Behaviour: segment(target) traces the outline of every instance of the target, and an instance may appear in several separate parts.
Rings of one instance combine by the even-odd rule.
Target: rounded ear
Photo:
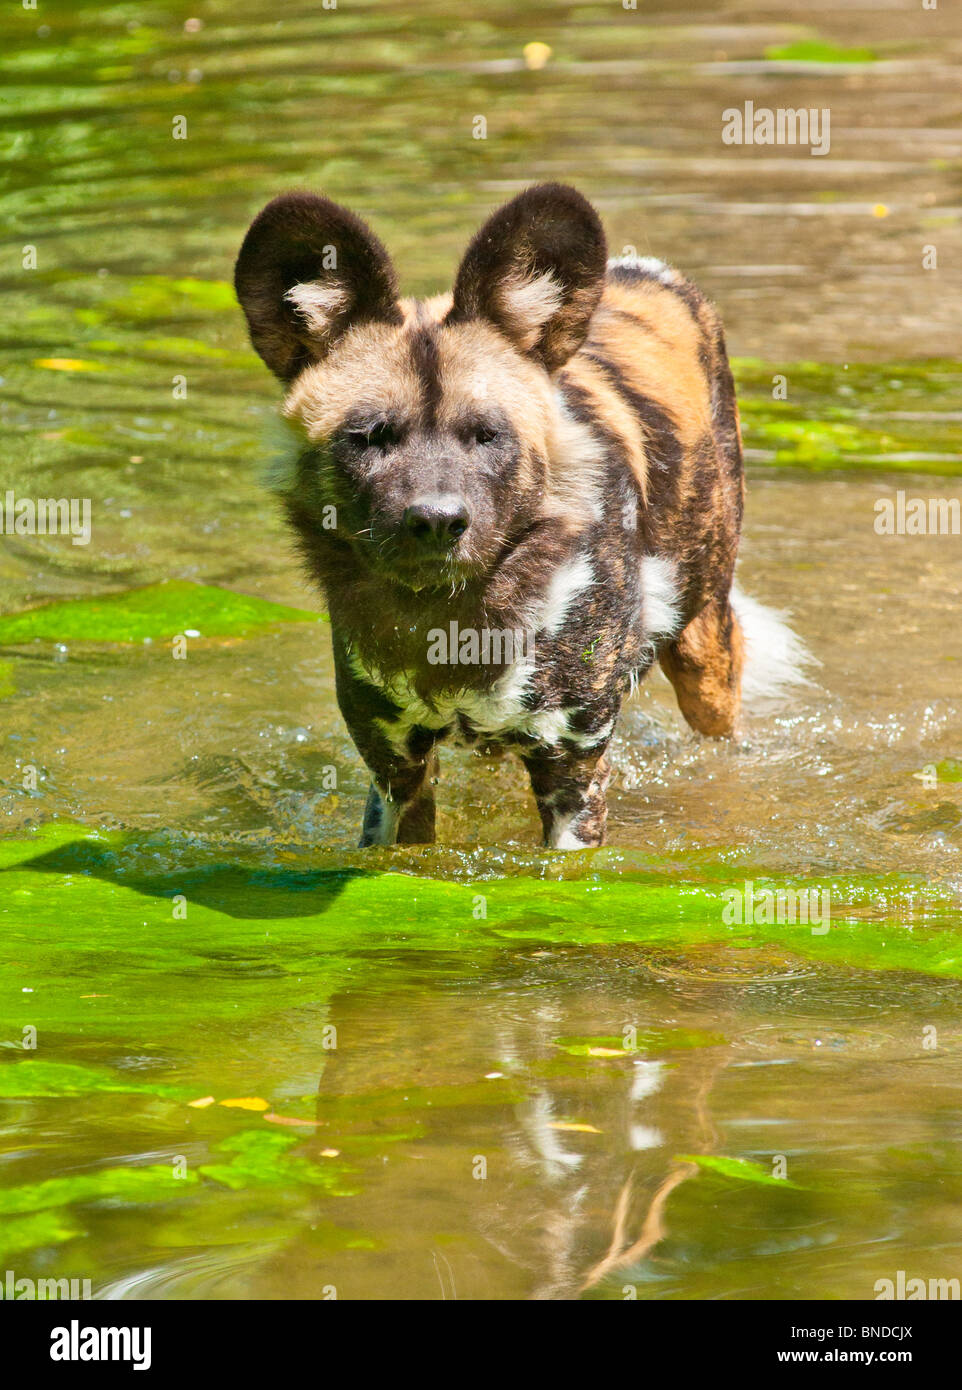
[[[256,216],[243,241],[235,267],[235,289],[248,323],[252,344],[269,368],[284,381],[291,381],[307,364],[320,360],[346,328],[365,321],[401,322],[395,272],[384,246],[359,217],[326,198],[304,192],[291,192],[275,198]]]
[[[572,187],[551,183],[532,187],[501,207],[480,229],[466,251],[456,279],[449,321],[458,322],[480,317],[488,319],[520,349],[539,358],[550,373],[558,368],[581,346],[602,293],[607,259],[606,241],[599,217],[585,198]]]

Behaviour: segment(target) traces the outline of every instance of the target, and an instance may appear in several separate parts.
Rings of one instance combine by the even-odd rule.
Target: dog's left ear
[[[395,272],[385,247],[361,219],[347,209],[323,197],[305,192],[293,192],[277,197],[260,212],[246,234],[235,267],[235,290],[247,319],[252,343],[269,368],[281,379],[289,383],[305,366],[320,361],[348,328],[367,322],[401,323]]]
[[[606,241],[599,217],[585,198],[572,187],[551,183],[535,186],[511,200],[490,217],[471,241],[458,271],[448,321],[455,323],[481,317],[491,322],[522,351],[538,358],[550,373],[563,365],[584,341],[592,315],[601,298],[607,259]]]

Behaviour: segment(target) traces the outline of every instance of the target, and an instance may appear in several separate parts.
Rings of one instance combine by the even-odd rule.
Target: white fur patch
[[[526,715],[522,723],[513,727],[521,727],[525,733],[532,734],[545,744],[555,745],[570,735],[570,716],[575,709],[556,709],[537,711]]]
[[[678,278],[678,272],[656,257],[640,257],[636,255],[627,255],[609,259],[607,269],[615,269],[621,267],[641,270],[653,276],[664,284],[674,283]]]
[[[555,635],[563,625],[575,597],[595,582],[595,576],[591,563],[585,555],[578,555],[572,560],[559,566],[552,575],[544,598],[532,607],[531,626],[536,632],[543,632],[550,636]]]
[[[429,706],[416,692],[414,673],[403,673],[387,678],[375,669],[366,668],[356,654],[351,652],[349,660],[359,678],[377,685],[402,710],[395,720],[376,720],[394,753],[402,756],[406,754],[408,737],[413,726],[437,730],[453,726],[452,742],[459,742],[457,726],[459,716],[463,716],[479,736],[495,738],[513,733],[525,734],[548,746],[556,746],[564,739],[581,748],[593,748],[612,731],[614,720],[595,733],[575,733],[571,727],[571,717],[579,711],[577,707],[534,710],[525,707],[523,702],[534,668],[534,657],[529,655],[512,663],[487,691],[466,688],[437,695]]]
[[[569,733],[567,737],[576,747],[586,750],[596,747],[611,736],[616,720],[613,718],[595,730],[584,734]]]
[[[551,494],[545,500],[545,515],[557,514],[563,517],[589,517],[595,521],[602,521],[605,514],[602,498],[601,480],[605,461],[605,449],[603,443],[585,423],[576,419],[571,412],[560,387],[555,387],[555,434],[551,451],[553,459],[557,461],[557,471],[552,483],[552,491],[557,499],[556,509],[551,508]]]
[[[498,296],[501,309],[509,321],[523,350],[530,350],[537,342],[542,328],[560,308],[563,297],[561,287],[549,271],[534,275],[525,275],[518,273],[507,276],[499,288]]]
[[[742,697],[746,705],[781,699],[793,689],[812,685],[806,674],[806,668],[818,664],[804,643],[789,627],[783,614],[742,593],[736,584],[731,591],[731,603],[744,635],[745,661],[742,682]]]
[[[548,839],[550,847],[563,850],[575,850],[588,848],[588,844],[579,837],[574,828],[576,821],[583,812],[579,810],[566,817],[553,817]]]
[[[642,621],[645,641],[657,646],[677,635],[681,625],[681,617],[679,609],[680,598],[677,581],[677,571],[674,562],[662,556],[647,555],[642,558],[640,580],[642,600]]]
[[[322,338],[327,336],[332,320],[347,307],[350,298],[347,288],[335,281],[325,283],[307,282],[296,284],[283,297],[292,303],[307,325],[312,334]]]
[[[415,673],[401,673],[388,679],[375,670],[366,668],[353,653],[350,659],[355,671],[360,677],[377,685],[402,711],[395,721],[377,720],[392,749],[401,756],[405,753],[408,735],[414,726],[438,730],[456,723],[461,714],[480,736],[494,737],[516,731],[523,732],[552,745],[568,735],[571,710],[532,710],[525,708],[523,701],[534,667],[533,657],[527,656],[512,663],[488,691],[469,689],[447,692],[426,704],[415,690]]]

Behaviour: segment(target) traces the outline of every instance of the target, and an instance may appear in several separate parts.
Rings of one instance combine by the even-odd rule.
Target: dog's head
[[[603,289],[607,249],[598,216],[582,196],[568,186],[549,184],[530,188],[497,211],[472,239],[458,271],[452,294],[423,302],[398,299],[396,275],[384,246],[356,215],[321,197],[305,193],[284,194],[266,206],[247,232],[236,266],[235,282],[254,346],[270,369],[289,387],[284,413],[300,436],[300,464],[295,484],[301,516],[334,506],[338,536],[351,542],[361,560],[411,588],[436,587],[486,575],[531,525],[547,485],[558,420],[551,377],[583,343]]]

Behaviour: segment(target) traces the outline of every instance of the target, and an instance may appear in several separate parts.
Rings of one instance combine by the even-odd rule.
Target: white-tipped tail
[[[790,628],[783,614],[744,594],[736,584],[731,593],[732,606],[743,632],[745,647],[745,661],[742,682],[743,703],[748,706],[781,700],[794,689],[812,685],[806,671],[818,663],[804,643]]]

